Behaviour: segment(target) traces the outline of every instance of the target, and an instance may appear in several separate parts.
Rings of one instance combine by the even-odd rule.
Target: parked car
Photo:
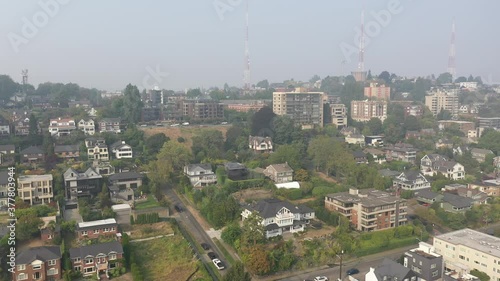
[[[314,281],[327,281],[329,280],[328,277],[324,276],[316,276],[314,279]]]
[[[176,211],[180,213],[181,212],[183,211],[182,207],[178,206],[180,205],[175,205],[174,207]]]
[[[212,260],[217,269],[221,270],[225,268],[224,263],[218,259],[214,259]]]
[[[187,126],[191,123],[187,122],[182,123],[183,126]]]
[[[221,125],[227,125],[229,123],[227,122],[222,122]]]
[[[358,274],[359,272],[359,270],[355,268],[352,268],[346,271],[347,275],[351,275]]]
[[[210,246],[206,243],[201,243],[201,247],[205,250],[209,250],[210,248]]]
[[[208,252],[207,255],[211,260],[217,259],[217,255],[213,252]]]

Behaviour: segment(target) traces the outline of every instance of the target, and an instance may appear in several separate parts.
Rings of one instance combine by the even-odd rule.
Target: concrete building
[[[500,129],[500,117],[493,117],[489,118],[481,117],[476,118],[479,120],[479,127],[481,128],[485,128]]]
[[[425,104],[433,114],[433,115],[437,115],[441,110],[445,110],[450,111],[452,115],[456,116],[459,112],[459,98],[456,91],[447,90],[441,89],[433,89],[427,93],[427,95],[425,98]]]
[[[88,197],[97,195],[101,189],[101,184],[102,176],[97,173],[96,171],[89,167],[85,172],[81,173],[71,168],[70,168],[63,174],[66,197],[66,205],[74,205],[79,197]]]
[[[53,176],[50,174],[46,174],[44,175],[23,175],[18,177],[18,187],[17,185],[18,196],[25,202],[31,205],[40,204],[47,204],[53,201]]]
[[[492,281],[500,281],[500,238],[496,237],[474,230],[466,228],[434,237],[433,245],[436,253],[442,255],[444,262],[445,271],[456,271],[462,273],[470,273],[471,270],[476,269],[485,273],[490,277]]]
[[[363,122],[369,121],[372,118],[378,118],[383,122],[387,117],[387,110],[388,106],[387,101],[368,100],[358,101],[360,100],[351,101],[351,118],[356,121]]]
[[[331,211],[336,211],[347,218],[356,229],[362,231],[373,231],[397,227],[406,224],[407,220],[406,200],[393,196],[388,193],[379,190],[371,189],[364,190],[350,189],[349,192],[344,192],[326,195],[325,200],[325,208]]]
[[[276,115],[283,116],[288,116],[298,125],[300,125],[304,128],[310,128],[316,126],[323,127],[323,106],[326,95],[322,92],[309,92],[301,88],[297,88],[292,92],[273,92],[273,111]]]
[[[215,120],[224,120],[224,104],[217,101],[211,100],[182,100],[181,103],[182,116],[189,119],[194,121]]]
[[[364,96],[369,99],[385,100],[389,101],[390,99],[391,92],[391,88],[382,84],[382,85],[377,84],[379,83],[370,83],[370,85],[364,88]]]
[[[347,126],[347,107],[343,104],[330,104],[329,106],[331,117],[331,123],[335,125],[338,128],[342,128]]]
[[[439,121],[438,122],[438,127],[441,131],[442,130],[449,128],[454,128],[459,130],[465,134],[466,135],[468,135],[470,130],[475,130],[475,126],[474,122],[467,121],[449,120],[441,120]]]
[[[405,252],[403,260],[403,265],[411,270],[416,273],[419,280],[426,281],[437,281],[442,279],[443,273],[443,257],[433,252],[435,251],[433,246],[424,242],[420,242],[419,247]]]

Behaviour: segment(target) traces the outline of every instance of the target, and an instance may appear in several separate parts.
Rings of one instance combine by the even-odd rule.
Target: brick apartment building
[[[78,223],[76,229],[78,239],[88,238],[92,239],[97,238],[101,236],[115,236],[117,232],[117,221],[113,218],[109,219],[100,220],[85,222]]]
[[[77,248],[72,248],[69,250],[72,267],[73,270],[81,272],[84,277],[95,275],[100,278],[102,274],[108,275],[108,270],[118,267],[123,256],[123,248],[119,241],[114,241],[110,242],[84,246]]]
[[[31,281],[37,280],[52,281],[58,280],[62,279],[61,262],[62,255],[59,246],[47,246],[43,247],[33,247],[16,255],[16,269],[12,276],[12,281],[20,281],[18,280]]]

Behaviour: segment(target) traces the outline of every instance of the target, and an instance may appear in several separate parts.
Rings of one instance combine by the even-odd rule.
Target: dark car
[[[201,243],[201,247],[205,250],[209,250],[210,248],[210,246],[206,243]]]
[[[209,252],[208,251],[207,256],[212,260],[217,258],[217,255],[213,252]]]
[[[182,207],[178,206],[180,205],[175,205],[174,207],[177,212],[182,212],[183,211]]]
[[[358,274],[359,272],[359,270],[355,268],[352,268],[346,271],[347,275],[351,275]]]

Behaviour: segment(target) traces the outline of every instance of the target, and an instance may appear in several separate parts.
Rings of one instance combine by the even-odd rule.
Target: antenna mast
[[[249,12],[248,5],[249,7],[248,0],[246,2],[246,10],[245,31],[245,56],[244,60],[245,65],[244,70],[244,89],[245,91],[249,91],[251,87],[250,84],[250,68],[249,47]]]
[[[451,36],[449,54],[448,67],[447,72],[451,74],[452,78],[452,80],[453,82],[456,76],[456,71],[455,58],[456,54],[455,49],[455,21],[453,18],[452,27],[452,32]]]

